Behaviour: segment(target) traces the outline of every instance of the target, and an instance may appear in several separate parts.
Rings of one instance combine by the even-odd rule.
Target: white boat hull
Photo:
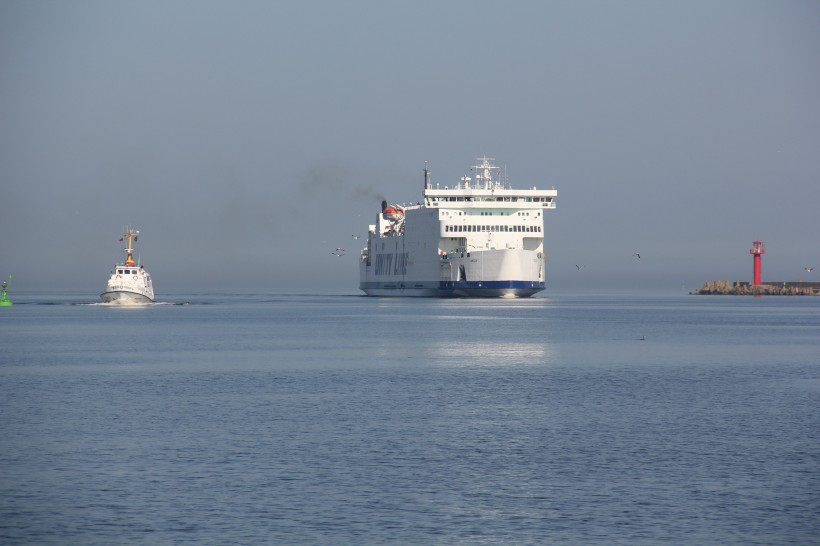
[[[371,253],[369,267],[365,258],[360,261],[360,288],[367,296],[396,297],[413,297],[516,298],[529,297],[545,289],[543,254],[537,250],[509,249],[453,253],[446,256],[439,255],[434,249],[419,250],[420,245],[409,243],[401,236],[390,238],[388,243],[370,246],[379,248]],[[401,252],[400,248],[410,248],[414,250]]]
[[[153,303],[154,300],[141,293],[126,291],[109,291],[101,294],[100,296],[103,302],[122,305],[143,305]]]

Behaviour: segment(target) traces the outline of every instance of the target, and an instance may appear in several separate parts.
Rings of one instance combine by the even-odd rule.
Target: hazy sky
[[[0,277],[12,272],[17,290],[79,289],[99,294],[115,261],[124,258],[118,238],[127,224],[141,229],[138,253],[153,276],[158,296],[180,290],[357,290],[359,241],[352,240],[373,222],[382,196],[399,203],[419,201],[425,160],[436,183],[453,184],[484,154],[495,158],[515,187],[557,187],[558,206],[545,220],[549,288],[694,288],[711,279],[751,280],[751,241],[764,240],[763,280],[820,280],[820,6],[816,0],[558,1],[481,2],[473,1],[76,1],[0,0]],[[339,245],[349,251],[339,259],[330,253]]]

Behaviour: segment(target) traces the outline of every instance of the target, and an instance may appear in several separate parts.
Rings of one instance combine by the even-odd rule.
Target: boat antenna
[[[132,239],[136,239],[138,236],[138,231],[134,230],[129,226],[123,236],[127,241],[127,248],[125,249],[127,254],[126,261],[123,263],[126,265],[135,265],[133,259],[133,252]]]

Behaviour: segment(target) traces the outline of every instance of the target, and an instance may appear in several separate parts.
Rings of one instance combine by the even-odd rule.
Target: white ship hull
[[[375,252],[373,261],[381,264],[379,276],[373,267],[368,268],[364,259],[360,264],[361,290],[372,296],[432,297],[503,297],[507,298],[528,297],[545,289],[543,256],[540,252],[518,249],[502,249],[449,254],[407,252],[406,258],[398,252]],[[398,237],[396,241],[398,247],[408,246]]]
[[[100,296],[104,303],[108,303],[124,305],[141,305],[153,303],[154,300],[141,293],[125,291],[113,291],[102,293]]]
[[[367,244],[360,256],[360,289],[369,296],[434,297],[480,297],[507,298],[528,297],[545,289],[545,256],[543,248],[543,212],[555,207],[556,190],[515,190],[503,187],[490,176],[492,167],[484,157],[474,186],[467,177],[452,189],[433,189],[425,172],[424,203],[404,207],[384,204],[375,224],[370,226]]]

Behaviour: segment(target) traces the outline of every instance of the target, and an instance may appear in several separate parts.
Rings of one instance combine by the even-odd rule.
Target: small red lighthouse
[[[764,243],[760,241],[753,241],[753,248],[749,250],[753,257],[753,286],[761,286],[761,255],[765,253]]]

